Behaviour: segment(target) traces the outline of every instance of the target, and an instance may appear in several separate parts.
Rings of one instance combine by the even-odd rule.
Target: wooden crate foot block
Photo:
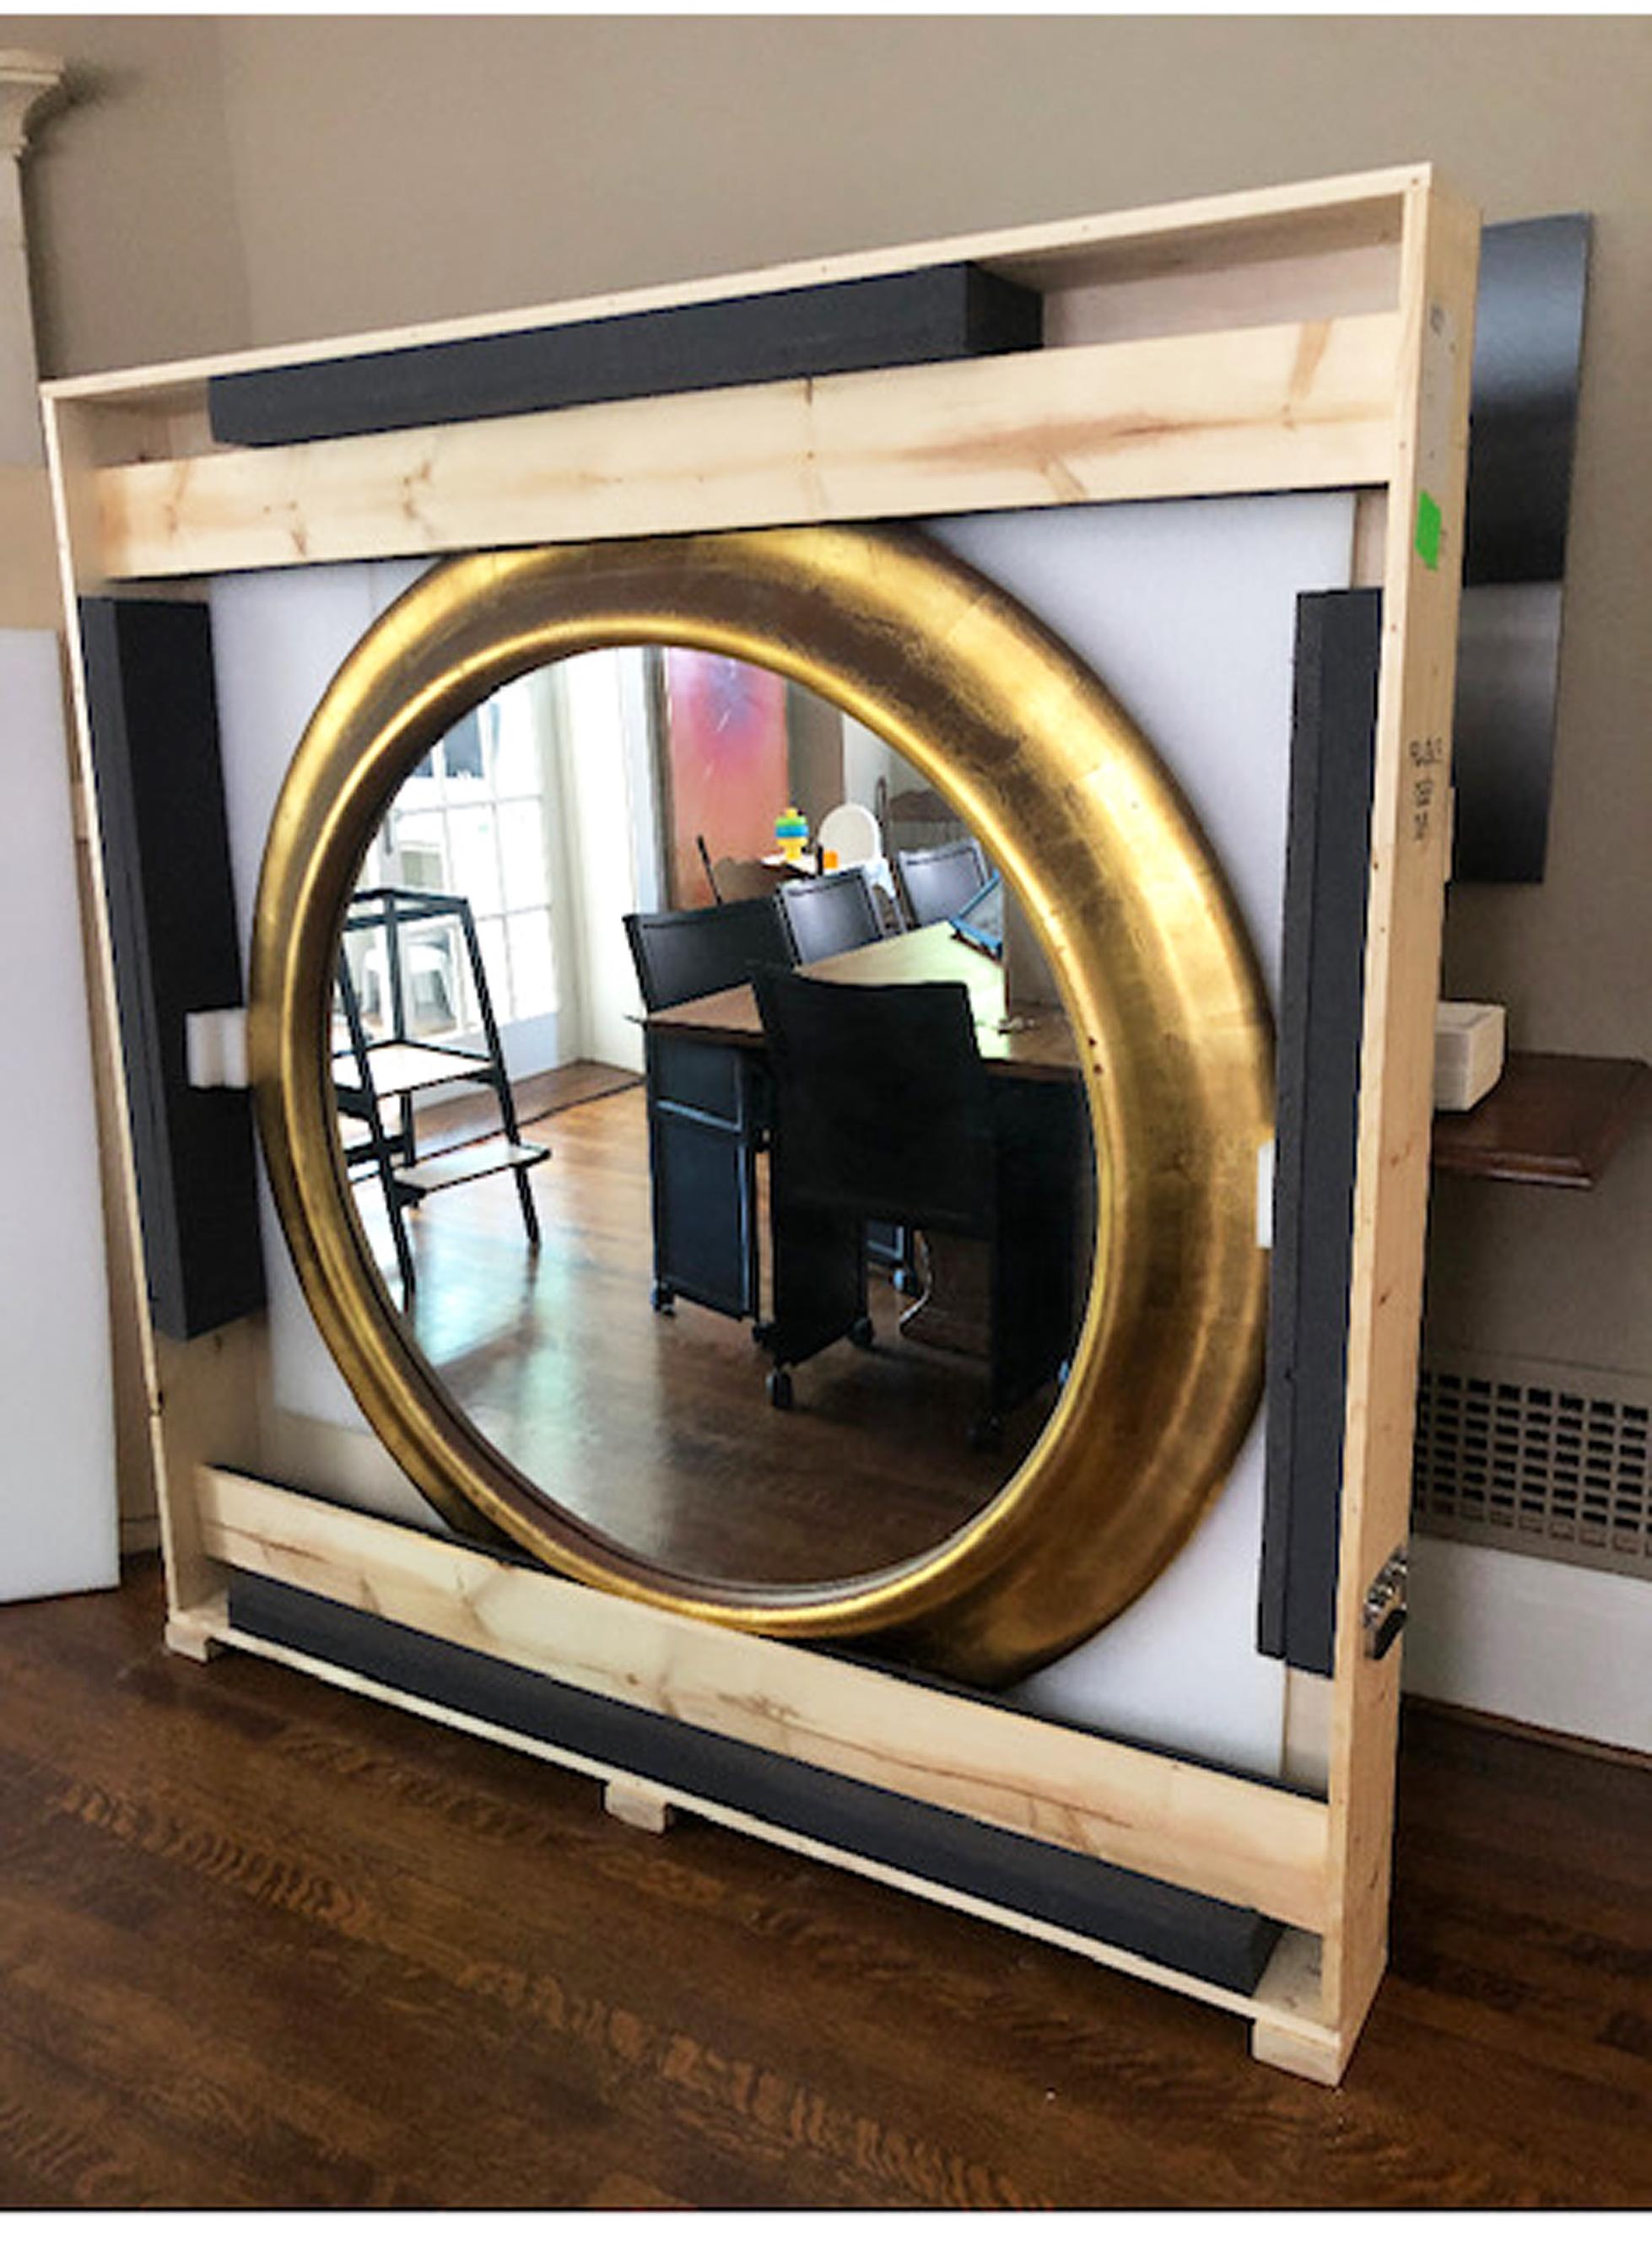
[[[169,1653],[203,1664],[225,1653],[220,1636],[230,1618],[225,1598],[219,1595],[191,1608],[173,1611],[164,1627],[164,1645]]]
[[[622,1823],[647,1833],[664,1834],[674,1822],[678,1813],[671,1800],[656,1789],[622,1777],[608,1781],[604,1789],[604,1807],[610,1816]]]
[[[633,1791],[730,1813],[1047,1927],[1122,1950],[1232,1994],[1254,1994],[1280,1936],[1280,1925],[1258,1914],[951,1812],[547,1678],[538,1673],[252,1573],[236,1570],[230,1577],[229,1625],[273,1652],[284,1648],[473,1721],[482,1721],[619,1777]]]

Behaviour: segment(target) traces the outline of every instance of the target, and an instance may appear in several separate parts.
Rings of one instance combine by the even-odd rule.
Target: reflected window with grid
[[[385,884],[463,894],[470,902],[495,1015],[504,1024],[554,1013],[558,1003],[548,856],[546,764],[539,715],[529,680],[509,683],[451,729],[405,779],[363,865],[361,887]],[[458,926],[433,921],[419,928],[420,960],[408,960],[408,999],[415,1037],[473,1036],[481,1021]],[[365,989],[372,984],[369,963],[356,970]]]

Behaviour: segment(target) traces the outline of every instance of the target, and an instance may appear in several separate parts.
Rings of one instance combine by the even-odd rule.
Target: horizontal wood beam
[[[785,1643],[741,1634],[576,1585],[386,1521],[328,1505],[229,1471],[205,1468],[199,1475],[203,1544],[212,1557],[601,1695],[872,1784],[1317,1931],[1324,1924],[1327,1807],[1311,1798],[1103,1740],[977,1699],[961,1699]]]
[[[848,521],[1124,500],[1382,485],[1388,481],[1400,328],[1395,312],[1109,343],[566,410],[467,424],[129,464],[95,472],[100,576],[115,581],[546,542],[810,521]]]

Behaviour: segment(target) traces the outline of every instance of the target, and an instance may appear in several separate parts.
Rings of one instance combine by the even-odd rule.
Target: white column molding
[[[21,158],[28,146],[29,129],[59,92],[65,77],[65,64],[60,59],[32,51],[0,48],[0,145],[14,161]]]
[[[0,50],[0,466],[44,467],[44,447],[37,393],[38,370],[21,186],[21,162],[29,144],[29,131],[59,93],[66,66],[56,58],[20,50]],[[48,519],[42,517],[40,528],[49,537]]]

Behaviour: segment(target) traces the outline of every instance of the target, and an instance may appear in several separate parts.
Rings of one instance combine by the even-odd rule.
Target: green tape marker
[[[1442,528],[1442,514],[1439,505],[1425,489],[1419,491],[1414,543],[1418,553],[1427,568],[1432,570],[1438,568]]]

